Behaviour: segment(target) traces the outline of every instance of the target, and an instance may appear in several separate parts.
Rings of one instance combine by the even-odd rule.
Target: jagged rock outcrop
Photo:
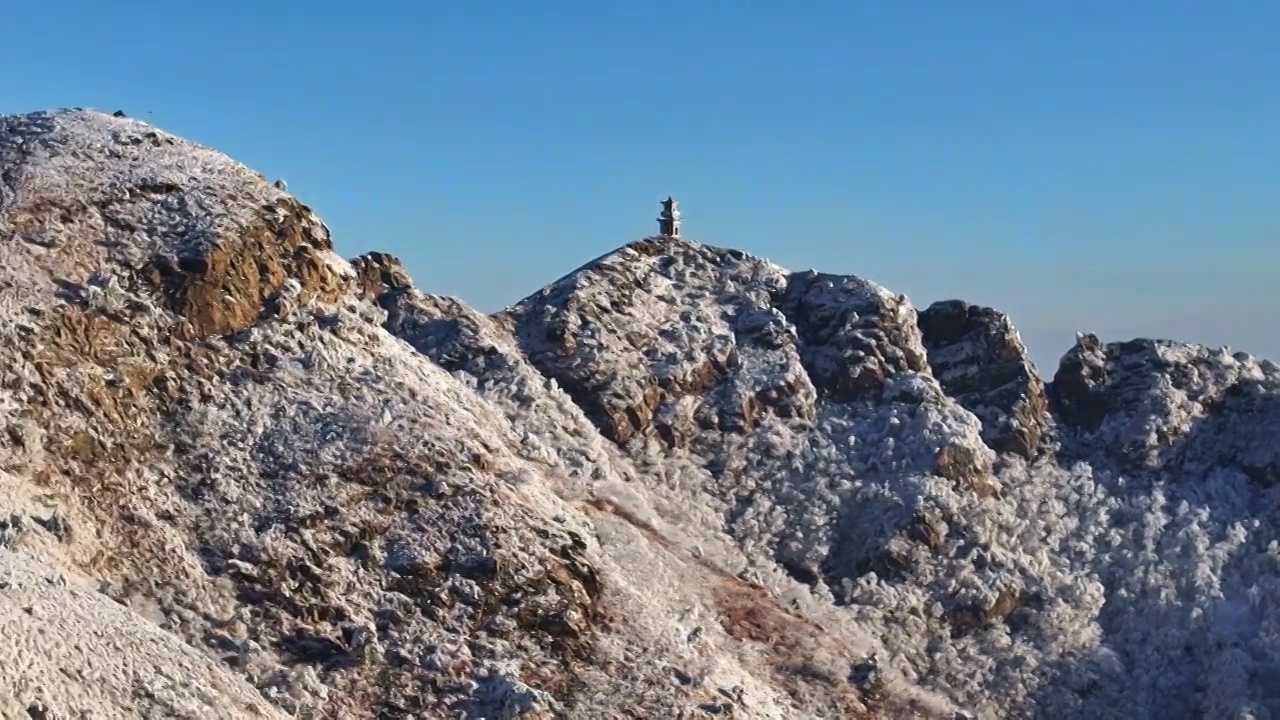
[[[796,324],[803,351],[805,366],[816,387],[833,401],[842,402],[878,396],[887,377],[896,373],[924,371],[927,367],[914,310],[903,296],[894,296],[882,287],[857,277],[832,275],[810,271],[791,275],[782,304],[785,312]]]
[[[334,256],[327,228],[305,207],[292,198],[283,197],[262,208],[262,214],[247,227],[226,228],[203,243],[181,249],[181,256],[158,255],[144,271],[144,277],[162,291],[172,310],[186,319],[186,331],[195,337],[224,335],[250,327],[262,316],[268,301],[287,293],[292,301],[302,303],[315,299],[336,301],[347,286],[350,274],[333,262]],[[163,198],[156,204],[165,207]]]
[[[1007,316],[993,309],[972,305],[959,300],[936,302],[920,313],[918,322],[932,371],[946,393],[981,420],[983,440],[998,453],[1013,453],[1031,459],[1050,446],[1053,423],[1043,382],[1016,330]]]
[[[606,436],[624,447],[635,438],[659,438],[674,446],[684,446],[692,436],[712,432],[751,433],[767,418],[808,427],[818,419],[820,403],[843,404],[889,400],[905,386],[888,382],[896,375],[913,377],[922,388],[933,387],[913,309],[905,299],[861,278],[805,272],[792,275],[773,264],[736,251],[668,238],[649,238],[589,264],[503,313],[532,364],[567,390]],[[980,481],[990,468],[988,454],[980,449],[959,450],[965,439],[937,442],[925,452],[938,461],[932,468],[958,481]],[[940,392],[917,390],[944,407],[951,404]]]
[[[358,292],[365,299],[380,299],[385,293],[406,290],[413,287],[412,279],[398,258],[382,252],[370,252],[353,260],[351,264],[356,276],[355,284]]]
[[[1233,469],[1260,483],[1273,484],[1280,476],[1280,446],[1271,440],[1280,430],[1280,366],[1244,354],[1161,340],[1137,340],[1104,344],[1097,336],[1083,334],[1063,358],[1051,386],[1061,418],[1072,433],[1066,449],[1070,457],[1089,457],[1098,462],[1111,462],[1129,472],[1155,471],[1195,477]]]

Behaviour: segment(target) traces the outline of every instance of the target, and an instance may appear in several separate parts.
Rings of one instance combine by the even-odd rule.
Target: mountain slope
[[[216,153],[127,119],[73,110],[5,118],[0,128],[5,304],[3,465],[10,512],[27,519],[9,545],[45,561],[94,577],[110,598],[151,607],[150,621],[220,661],[283,711],[303,715],[597,717],[624,712],[659,718],[746,701],[760,717],[861,713],[862,704],[841,677],[780,675],[758,637],[706,626],[695,644],[672,632],[727,594],[769,620],[775,633],[806,623],[755,587],[705,565],[676,548],[654,552],[654,532],[602,500],[591,504],[564,470],[604,444],[593,433],[558,460],[474,388],[382,327],[393,320],[369,295],[381,281],[375,257],[350,265],[333,254],[327,230],[310,210],[257,175]],[[134,715],[126,706],[96,706],[92,697],[44,698],[54,714]],[[4,668],[15,688],[40,682],[30,665]],[[794,651],[800,661],[827,648],[812,641]],[[666,578],[667,592],[652,596],[654,578]],[[589,467],[612,476],[603,455]],[[52,542],[36,520],[59,528]]]
[[[917,312],[907,299],[859,277],[790,271],[736,250],[652,237],[608,253],[493,317],[417,288],[395,258],[377,253],[342,261],[322,221],[297,199],[226,157],[136,121],[85,110],[0,118],[0,334],[0,511],[3,566],[92,580],[99,595],[40,601],[74,604],[104,638],[130,638],[129,665],[99,694],[70,682],[36,689],[63,651],[22,650],[33,662],[0,665],[3,712],[203,717],[198,705],[310,717],[953,717],[1269,716],[1280,711],[1275,601],[1278,367],[1265,361],[1161,340],[1108,343],[1084,335],[1045,385],[1007,315],[953,300]],[[200,698],[137,699],[137,678],[172,677],[175,663],[200,677]],[[0,590],[0,619],[29,634],[20,596]]]
[[[1054,716],[1103,717],[1147,707],[1161,716],[1265,715],[1280,707],[1269,680],[1278,650],[1270,622],[1275,529],[1276,365],[1246,356],[1166,341],[1102,344],[1084,335],[1046,388],[1006,316],[957,301],[937,303],[918,315],[901,298],[859,278],[787,272],[741,253],[667,239],[649,239],[587,265],[508,312],[531,362],[559,381],[589,410],[600,429],[646,469],[639,480],[664,499],[672,522],[723,531],[753,559],[769,558],[848,612],[922,683],[995,717],[1017,707]]]

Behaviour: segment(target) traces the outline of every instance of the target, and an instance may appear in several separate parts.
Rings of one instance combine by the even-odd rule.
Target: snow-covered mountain
[[[0,576],[0,663],[0,707],[6,717],[421,717],[425,718],[1280,717],[1280,515],[1274,483],[1280,476],[1280,368],[1264,360],[1166,341],[1105,342],[1083,334],[1046,385],[1006,315],[951,300],[917,311],[906,298],[859,277],[790,271],[742,252],[666,237],[647,238],[605,255],[493,317],[416,287],[397,259],[381,253],[341,260],[322,221],[295,197],[223,155],[128,118],[77,110],[0,118]]]

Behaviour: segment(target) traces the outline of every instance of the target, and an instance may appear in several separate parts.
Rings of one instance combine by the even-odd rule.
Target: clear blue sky
[[[403,257],[421,286],[495,311],[608,249],[653,232],[658,200],[672,193],[683,202],[687,236],[710,243],[738,247],[792,267],[861,274],[909,295],[918,305],[957,296],[1010,311],[1048,373],[1079,329],[1114,339],[1156,334],[1280,357],[1280,84],[1280,4],[1267,0],[1080,2],[567,2],[102,2],[14,4],[0,13],[10,30],[0,48],[0,113],[68,106],[119,109],[224,151],[272,177],[279,177],[326,218],[344,255],[380,248]]]

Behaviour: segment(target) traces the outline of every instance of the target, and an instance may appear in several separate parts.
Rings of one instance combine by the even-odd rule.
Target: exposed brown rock
[[[637,435],[647,430],[651,425],[654,415],[665,395],[659,387],[652,385],[643,389],[637,398],[633,398],[632,402],[622,409],[610,415],[604,429],[606,436],[620,445],[624,445]]]
[[[412,279],[400,260],[393,255],[375,251],[359,256],[350,262],[356,273],[355,285],[357,293],[366,298],[376,298],[388,291],[407,289],[413,287]]]
[[[920,543],[932,551],[941,549],[947,537],[949,530],[947,523],[937,512],[918,512],[906,531],[906,536],[910,539]]]
[[[969,304],[959,300],[936,302],[919,314],[918,321],[932,371],[945,392],[982,421],[984,441],[997,453],[1013,453],[1030,459],[1043,450],[1050,439],[1052,424],[1044,384],[1016,330],[1007,316],[992,309]]]
[[[162,256],[156,257],[144,276],[162,290],[172,309],[186,320],[191,337],[223,335],[244,329],[261,318],[267,301],[278,295],[290,279],[298,283],[298,298],[301,303],[316,299],[334,300],[345,288],[345,280],[334,273],[321,253],[332,250],[332,243],[306,207],[290,197],[278,199],[274,207],[264,208],[256,225],[237,237],[219,238],[217,242],[177,258]]]
[[[1053,381],[1053,389],[1059,413],[1066,424],[1090,430],[1097,428],[1108,412],[1106,389],[1108,378],[1106,352],[1100,339],[1094,334],[1083,334],[1078,336],[1074,345],[1061,360]]]
[[[1019,590],[1004,589],[1000,591],[994,601],[988,606],[970,604],[958,606],[947,613],[947,619],[951,623],[954,635],[959,636],[967,635],[980,630],[990,628],[1009,620],[1010,616],[1024,607],[1039,604],[1039,599],[1032,594]]]
[[[969,487],[981,497],[993,497],[996,492],[995,488],[990,482],[992,467],[988,458],[963,445],[955,444],[947,444],[938,450],[935,459],[936,472],[941,476]]]

